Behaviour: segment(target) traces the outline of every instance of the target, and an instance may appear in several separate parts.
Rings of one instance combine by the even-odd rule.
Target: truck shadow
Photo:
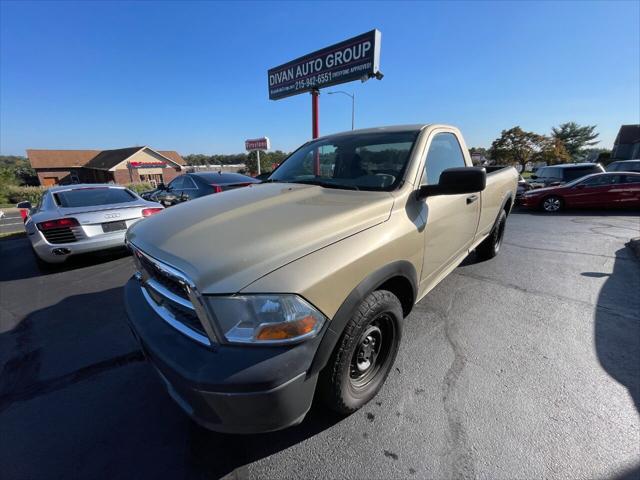
[[[599,293],[595,315],[595,347],[600,364],[609,375],[627,389],[634,402],[636,410],[640,413],[640,335],[640,281],[640,264],[629,247],[616,251],[613,270],[603,285]]]
[[[131,478],[133,469],[135,478],[219,478],[229,474],[241,476],[247,465],[299,443],[333,426],[343,418],[315,404],[302,424],[279,432],[257,435],[225,435],[207,431],[193,423],[171,399],[153,368],[146,363],[126,322],[121,288],[111,288],[100,292],[70,296],[48,307],[31,311],[12,328],[0,334],[0,422],[3,438],[12,440],[1,443],[0,460],[5,478]]]
[[[232,478],[246,478],[247,465],[284,450],[314,436],[338,423],[343,417],[329,411],[323,406],[315,402],[305,419],[300,425],[276,432],[254,435],[234,435],[220,434],[208,431],[191,422],[188,440],[189,448],[187,457],[189,465],[187,478],[217,478],[228,475]]]

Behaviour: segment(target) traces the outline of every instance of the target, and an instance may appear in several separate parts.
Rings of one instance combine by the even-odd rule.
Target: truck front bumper
[[[180,334],[160,318],[151,308],[143,296],[139,282],[133,278],[125,285],[125,304],[130,326],[146,357],[159,373],[173,399],[198,423],[210,430],[228,433],[257,433],[278,430],[301,422],[310,408],[316,387],[317,374],[308,374],[320,341],[320,336],[298,345],[275,347],[267,347],[220,345],[206,347]]]

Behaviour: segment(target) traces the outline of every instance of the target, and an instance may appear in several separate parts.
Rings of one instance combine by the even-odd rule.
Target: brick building
[[[108,183],[112,182],[120,184],[135,183],[146,181],[155,184],[162,182],[167,183],[185,170],[185,163],[181,156],[175,151],[157,151],[145,146],[139,146],[112,150],[50,150],[28,149],[27,155],[31,164],[38,176],[41,185],[46,186],[75,183]]]

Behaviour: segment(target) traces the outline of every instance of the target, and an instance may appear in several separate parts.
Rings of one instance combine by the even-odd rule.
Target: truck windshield
[[[412,149],[419,132],[395,132],[343,135],[320,140],[305,145],[296,151],[269,177],[268,182],[281,182],[314,184],[329,188],[387,191],[395,189],[401,182],[409,160]]]

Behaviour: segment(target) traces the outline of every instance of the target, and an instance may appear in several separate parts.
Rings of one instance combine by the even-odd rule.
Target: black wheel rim
[[[362,390],[368,387],[379,375],[384,373],[394,340],[395,330],[392,317],[387,313],[383,313],[374,319],[364,330],[357,342],[350,364],[350,382],[352,387],[356,390]]]

